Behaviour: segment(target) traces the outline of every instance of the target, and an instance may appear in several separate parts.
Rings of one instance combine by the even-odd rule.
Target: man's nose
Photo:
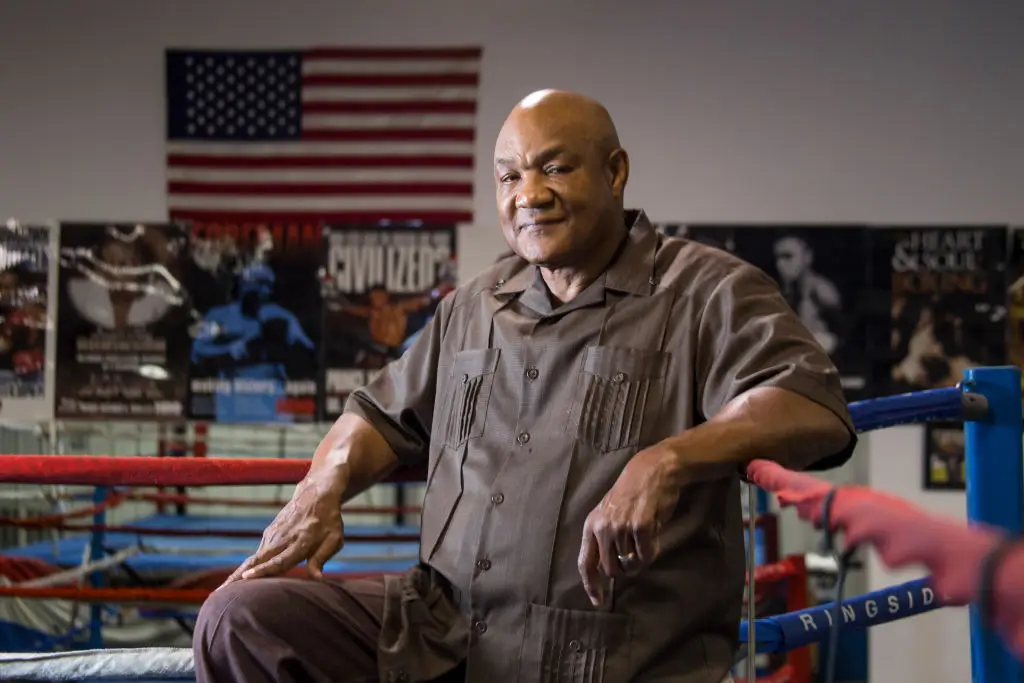
[[[550,205],[554,201],[554,196],[550,189],[544,181],[544,179],[533,174],[528,174],[522,181],[518,190],[516,201],[516,207],[522,209],[531,209],[544,208]]]

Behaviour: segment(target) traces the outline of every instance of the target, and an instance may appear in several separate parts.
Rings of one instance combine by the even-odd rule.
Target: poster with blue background
[[[318,278],[323,255],[323,232],[318,223],[306,222],[268,224],[266,223],[193,223],[189,274],[190,290],[193,294],[193,317],[190,330],[189,416],[193,419],[229,423],[272,423],[311,422],[317,420],[321,296]]]

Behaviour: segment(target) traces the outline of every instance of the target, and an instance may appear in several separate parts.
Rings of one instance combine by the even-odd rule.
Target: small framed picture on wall
[[[963,425],[958,423],[942,422],[926,423],[925,433],[924,464],[924,490],[965,490],[965,454]]]

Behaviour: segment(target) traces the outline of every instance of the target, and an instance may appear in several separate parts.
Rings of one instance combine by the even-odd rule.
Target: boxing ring
[[[1022,431],[1021,370],[1015,366],[969,369],[959,386],[867,400],[849,405],[858,433],[937,420],[964,422],[968,522],[983,523],[1019,537],[1024,529],[1024,435]],[[222,458],[182,459],[57,456],[0,456],[0,482],[39,484],[82,484],[96,487],[94,502],[101,507],[115,486],[175,486],[296,484],[308,470],[309,461]],[[926,577],[843,600],[841,574],[838,599],[831,603],[743,621],[739,636],[749,653],[796,653],[809,646],[834,641],[839,630],[860,630],[929,612],[945,605]],[[64,652],[0,653],[0,680],[42,681],[129,680],[192,680],[195,672],[190,648],[98,648]],[[190,588],[153,589],[69,588],[37,582],[0,586],[0,598],[62,598],[97,604],[109,602],[163,605],[201,604],[210,590]],[[970,641],[972,680],[978,683],[1021,682],[1024,668],[981,619],[977,605],[970,605]],[[374,529],[353,529],[346,543],[361,542],[377,550],[368,556],[399,556],[385,571],[400,571],[414,563],[416,544],[406,529]],[[101,554],[110,551],[109,539],[119,532],[134,540],[153,526],[113,529],[102,524],[102,509],[90,523],[72,527],[89,533],[87,542]],[[795,577],[798,588],[805,568],[793,559],[748,571],[749,595],[754,597],[759,582]],[[347,561],[343,552],[324,573],[379,572],[382,568],[365,560]],[[107,562],[132,562],[145,550],[125,542]],[[794,681],[792,665],[758,680]],[[751,558],[753,553],[754,513],[749,515]],[[187,537],[187,528],[177,531]]]

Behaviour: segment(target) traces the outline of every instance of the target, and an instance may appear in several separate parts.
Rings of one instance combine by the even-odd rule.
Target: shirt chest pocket
[[[567,426],[580,442],[596,452],[602,453],[639,446],[644,426],[657,418],[663,398],[663,388],[669,354],[659,351],[606,346],[590,346],[585,353]]]
[[[496,369],[500,355],[500,349],[494,348],[462,350],[455,355],[448,383],[449,387],[445,402],[440,408],[448,414],[442,418],[444,444],[451,448],[457,448],[470,439],[478,438],[483,434]]]
[[[524,639],[519,680],[525,683],[598,683],[626,680],[629,675],[633,620],[630,615],[554,608],[530,604]]]

